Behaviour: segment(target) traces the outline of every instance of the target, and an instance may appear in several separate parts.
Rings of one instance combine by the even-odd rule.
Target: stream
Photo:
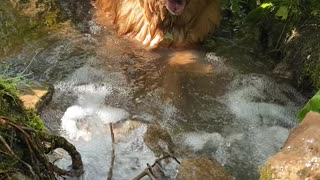
[[[109,123],[115,123],[115,164],[113,170],[113,179],[132,179],[145,169],[147,163],[151,164],[159,157],[146,144],[143,138],[149,124],[157,123],[171,135],[174,145],[166,148],[173,149],[178,159],[197,156],[204,156],[216,159],[230,173],[238,179],[258,179],[259,175],[258,169],[268,158],[279,150],[288,136],[290,129],[297,125],[296,115],[305,102],[305,98],[294,88],[288,84],[270,76],[268,66],[263,63],[265,59],[248,54],[239,46],[230,47],[222,53],[197,50],[160,49],[152,51],[145,50],[125,37],[119,37],[112,29],[102,27],[93,18],[81,24],[76,27],[67,22],[61,29],[37,40],[28,42],[22,50],[5,58],[1,63],[10,67],[9,75],[16,75],[22,72],[27,79],[48,83],[54,85],[54,92],[51,100],[41,110],[40,115],[49,130],[65,137],[74,145],[81,154],[85,170],[84,179],[106,179],[109,171],[112,147]],[[67,168],[71,161],[66,153],[58,150],[56,153],[58,166]],[[222,43],[221,49],[225,48]]]

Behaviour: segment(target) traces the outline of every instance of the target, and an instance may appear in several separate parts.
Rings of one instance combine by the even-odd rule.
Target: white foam
[[[190,132],[182,135],[182,140],[184,144],[190,147],[195,151],[197,151],[201,150],[206,146],[211,146],[211,148],[217,148],[224,142],[224,138],[218,133],[214,133],[198,132]]]
[[[129,113],[123,109],[111,107],[110,106],[106,106],[97,110],[97,115],[101,120],[103,122],[106,124],[109,123],[114,123],[125,119],[129,117]]]
[[[111,95],[115,89],[120,93],[124,94],[128,93],[126,89],[118,86],[119,83],[123,83],[124,78],[116,76],[110,77],[110,73],[94,68],[87,64],[78,69],[63,82],[61,82],[56,86],[60,91],[69,93],[76,97],[74,104],[69,107],[64,114],[61,120],[61,127],[70,139],[77,140],[81,137],[86,140],[90,140],[93,133],[98,132],[95,126],[116,122],[125,119],[129,116],[129,113],[122,109],[108,106],[105,103],[106,97]]]
[[[61,120],[61,126],[62,128],[66,133],[70,139],[74,139],[78,140],[81,136],[82,137],[87,140],[89,140],[90,136],[89,138],[90,134],[89,133],[85,133],[85,128],[81,128],[81,126],[77,125],[77,122],[82,119],[85,118],[86,114],[83,108],[79,106],[72,106],[68,108]]]
[[[225,97],[227,105],[229,109],[236,117],[240,125],[247,126],[259,126],[263,124],[274,125],[281,123],[293,127],[297,122],[295,119],[295,115],[299,109],[297,104],[302,103],[303,97],[294,91],[293,88],[273,82],[271,79],[264,76],[258,75],[248,75],[246,76],[239,76],[236,80],[232,82],[230,90]],[[296,99],[291,99],[291,97],[287,95],[290,94]]]

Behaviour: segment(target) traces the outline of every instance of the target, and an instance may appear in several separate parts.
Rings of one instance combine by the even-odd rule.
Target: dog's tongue
[[[166,4],[167,9],[173,14],[176,15],[178,15],[182,13],[184,9],[185,3],[186,2],[182,1],[179,4],[177,1],[173,0],[168,0]]]

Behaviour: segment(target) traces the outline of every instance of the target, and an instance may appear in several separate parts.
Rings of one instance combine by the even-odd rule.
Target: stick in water
[[[113,130],[113,126],[112,123],[109,123],[110,130],[112,142],[112,153],[111,162],[108,174],[108,178],[106,179],[111,180],[112,178],[113,173],[113,169],[115,158],[115,142]]]

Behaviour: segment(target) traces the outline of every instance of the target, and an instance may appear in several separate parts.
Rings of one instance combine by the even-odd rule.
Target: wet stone
[[[150,124],[152,125],[148,125],[146,133],[144,135],[144,141],[145,143],[155,154],[159,156],[168,154],[172,154],[175,152],[173,151],[174,145],[172,139],[169,133],[158,124]]]
[[[17,86],[18,91],[19,93],[19,97],[22,101],[25,108],[28,109],[32,109],[36,111],[40,111],[39,110],[45,103],[49,101],[53,93],[53,87],[49,86],[51,85],[46,85],[42,83],[35,81],[31,81],[33,82],[23,83],[19,83]]]
[[[187,159],[182,161],[179,168],[178,180],[230,180],[234,179],[233,177],[226,172],[220,164],[214,160],[202,157],[196,157],[198,158]]]
[[[314,112],[310,112],[304,119],[301,124],[292,130],[286,142],[281,151],[269,159],[265,165],[260,170],[261,173],[260,180],[273,179],[320,179],[320,118],[320,114]]]
[[[146,125],[146,124],[140,121],[134,120],[128,120],[124,121],[120,121],[116,123],[113,124],[113,133],[114,131],[116,141],[125,139],[128,135],[138,128],[141,127],[145,127]]]
[[[273,71],[273,75],[274,74],[282,78],[287,79],[293,79],[293,74],[291,70],[290,72],[290,68],[288,64],[284,63],[281,63],[277,64]]]

